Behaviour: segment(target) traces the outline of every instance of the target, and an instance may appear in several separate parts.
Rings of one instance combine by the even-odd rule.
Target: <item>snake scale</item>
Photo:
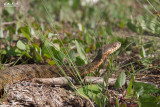
[[[59,68],[58,66],[52,65],[41,65],[31,64],[27,64],[25,65],[17,65],[13,67],[10,67],[0,71],[0,89],[5,88],[3,87],[7,84],[10,84],[16,82],[20,80],[36,78],[47,78],[58,77],[63,74]],[[111,54],[115,51],[120,48],[121,44],[120,42],[113,42],[113,43],[106,45],[105,45],[101,48],[98,51],[98,53],[94,60],[90,63],[84,66],[77,66],[77,68],[80,73],[80,74],[82,77],[86,75],[86,73],[91,72],[98,68],[102,63],[107,56]],[[74,67],[66,66],[61,66],[61,67],[65,72],[67,75],[73,77],[73,76],[70,71],[74,70]]]

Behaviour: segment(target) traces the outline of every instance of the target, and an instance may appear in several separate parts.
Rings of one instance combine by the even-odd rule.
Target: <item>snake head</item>
[[[104,45],[103,50],[104,55],[108,55],[111,54],[121,47],[121,43],[119,42],[113,42],[113,43],[106,45]]]
[[[119,42],[113,42],[113,43],[106,45],[104,45],[102,49],[101,47],[98,51],[98,53],[94,60],[93,59],[92,63],[87,65],[88,67],[85,68],[90,68],[90,65],[92,67],[90,71],[92,72],[93,71],[99,67],[107,56],[111,54],[121,47],[121,43]]]
[[[101,64],[106,57],[114,52],[121,47],[121,43],[119,42],[113,42],[113,43],[106,45],[103,46],[103,48],[99,48],[97,56],[95,58],[92,62],[93,63],[99,61],[100,61],[99,66]]]

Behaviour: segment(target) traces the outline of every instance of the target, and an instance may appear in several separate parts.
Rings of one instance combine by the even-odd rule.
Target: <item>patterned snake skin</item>
[[[47,78],[63,76],[63,74],[59,67],[54,65],[40,65],[32,64],[29,64],[25,65],[19,65],[12,67],[10,67],[6,69],[0,71],[0,89],[2,89],[6,84],[10,84],[16,82],[20,80],[36,78]],[[120,42],[116,42],[106,45],[104,45],[103,48],[100,48],[97,55],[93,61],[91,63],[84,66],[78,66],[76,67],[78,71],[79,71],[81,76],[83,77],[86,73],[91,72],[98,68],[102,63],[107,56],[108,55],[112,54],[115,51],[120,48],[121,44]],[[75,69],[74,67],[66,66],[61,66],[61,67],[67,75],[73,77],[72,73],[76,74]]]

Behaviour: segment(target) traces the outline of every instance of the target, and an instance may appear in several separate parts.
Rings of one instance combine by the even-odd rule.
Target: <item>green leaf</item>
[[[127,75],[131,76],[131,72],[128,70],[126,70]]]
[[[134,94],[136,91],[137,98],[142,95],[143,95],[144,91],[144,89],[145,88],[141,87],[135,91],[134,90]]]
[[[72,61],[75,61],[76,59],[74,50],[70,50],[68,54]]]
[[[95,96],[94,100],[97,107],[106,107],[107,103],[108,105],[108,100],[107,96],[103,95],[105,93],[101,93],[99,94],[96,96]]]
[[[116,107],[119,107],[119,100],[117,96],[116,101]]]
[[[17,42],[17,47],[22,50],[26,50],[26,47],[24,42],[20,40]]]
[[[32,43],[32,45],[35,51],[37,51],[39,54],[41,52],[41,48],[36,44]]]
[[[55,61],[48,61],[48,64],[51,65],[55,65],[56,64]]]
[[[133,65],[131,63],[131,68],[133,72],[133,75],[135,75],[135,71]]]
[[[115,88],[123,87],[121,86],[124,85],[126,80],[126,76],[124,72],[121,72],[120,76],[118,77],[115,84]]]
[[[36,51],[34,51],[34,57],[35,61],[39,63],[39,61],[40,63],[43,59],[40,54]]]
[[[124,22],[122,20],[119,24],[121,29],[122,28],[124,27]]]
[[[131,77],[132,81],[135,82],[135,74],[132,74]]]
[[[141,107],[158,107],[157,101],[156,97],[155,97],[151,95],[145,95],[147,94],[144,95],[139,97],[138,101],[140,106]]]
[[[127,96],[131,95],[132,93],[131,94],[132,90],[132,81],[133,83],[132,79],[129,83],[128,87],[127,88]]]
[[[97,97],[101,91],[99,89],[97,85],[88,85],[84,87],[77,90],[79,91],[75,92],[78,93],[78,92],[83,95],[89,98],[95,99],[96,95]]]
[[[159,89],[155,86],[154,85],[141,82],[134,82],[133,84],[133,88],[135,92],[138,92],[142,87],[144,91],[143,90],[143,94],[154,94],[160,92],[160,89]]]
[[[81,45],[80,47],[80,44],[76,41],[75,41],[77,49],[78,52],[80,56],[85,62],[86,65],[87,63],[87,59],[85,55],[84,49],[83,49]]]
[[[92,44],[94,40],[92,36],[88,33],[87,32],[84,36],[85,40],[89,47],[90,44],[91,46],[91,42]]]
[[[18,31],[18,32],[23,33],[24,36],[30,41],[31,41],[31,34],[28,26],[24,26],[26,27],[21,27]]]
[[[76,65],[80,66],[85,65],[85,61],[79,57],[76,57],[76,62],[75,60]]]
[[[0,52],[0,54],[7,54],[7,51],[3,49],[1,49]]]
[[[15,13],[15,9],[12,7],[8,7],[10,8],[5,8],[5,9],[9,14],[13,15]]]
[[[16,47],[12,47],[11,49],[11,47],[7,47],[7,55],[20,56],[24,53]]]
[[[142,45],[142,48],[141,57],[144,58],[146,57],[146,53],[144,47]]]
[[[42,55],[48,58],[49,58],[53,57],[51,55],[51,52],[50,54],[46,46],[44,44],[42,47]]]
[[[33,58],[28,54],[30,53],[24,52],[24,55],[30,58]]]
[[[47,57],[50,58],[51,58],[53,54],[55,59],[53,60],[57,60],[54,62],[58,62],[61,66],[63,64],[63,60],[65,56],[63,52],[64,51],[59,51],[60,49],[59,45],[54,45],[47,40],[46,39],[45,44],[42,49],[42,54]]]
[[[58,59],[59,63],[59,64],[63,64],[63,60],[65,55],[60,51],[53,51],[55,58]]]
[[[131,19],[127,24],[128,28],[132,30],[133,32],[137,32],[137,29],[135,25],[131,23]]]
[[[41,48],[36,44],[32,44],[34,51],[34,58],[36,62],[40,63],[43,59],[41,55]]]

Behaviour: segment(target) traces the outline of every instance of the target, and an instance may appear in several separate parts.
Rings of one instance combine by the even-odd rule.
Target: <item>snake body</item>
[[[0,71],[0,89],[2,89],[6,84],[10,84],[16,82],[20,80],[36,78],[47,78],[58,77],[63,74],[58,66],[52,65],[41,65],[31,64],[27,64],[25,65],[19,65],[12,67],[10,67]],[[76,67],[82,77],[86,75],[86,73],[91,72],[98,68],[102,63],[107,56],[111,54],[119,48],[120,48],[121,44],[120,42],[115,42],[104,46],[98,50],[98,53],[94,60],[91,63],[84,66],[78,66]],[[72,72],[71,74],[71,70],[72,71],[76,69],[74,67],[66,66],[61,66],[61,67],[67,75],[73,77],[72,73],[77,73],[76,72]]]

